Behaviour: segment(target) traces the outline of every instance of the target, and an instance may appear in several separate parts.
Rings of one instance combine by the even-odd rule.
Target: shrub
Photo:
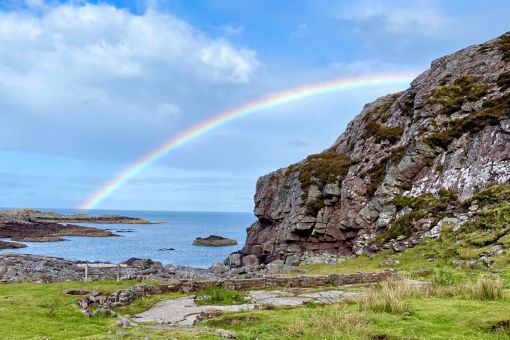
[[[444,107],[438,113],[447,115],[451,114],[461,109],[462,105],[466,102],[471,101],[477,101],[487,93],[487,86],[484,84],[479,84],[476,77],[466,75],[458,78],[451,84],[444,85],[436,87],[432,92],[429,98],[429,103],[434,104],[440,104]]]
[[[383,140],[387,140],[392,143],[399,141],[403,133],[403,129],[399,127],[388,127],[382,124],[372,121],[365,126],[365,131],[363,135],[363,138],[367,139],[371,137],[375,137],[375,142],[378,143]]]
[[[215,288],[209,288],[199,291],[196,296],[195,301],[198,305],[222,305],[241,304],[246,303],[247,299],[247,292],[213,287]]]
[[[455,281],[453,273],[449,270],[441,269],[438,272],[434,271],[434,274],[432,278],[432,284],[435,286],[449,286],[453,285],[456,281]]]
[[[441,126],[441,130],[432,133],[423,140],[431,146],[437,146],[446,149],[456,139],[460,137],[465,133],[476,133],[482,130],[487,126],[491,126],[498,125],[501,119],[509,115],[510,109],[510,93],[497,99],[484,103],[482,109],[464,118],[445,123]]]

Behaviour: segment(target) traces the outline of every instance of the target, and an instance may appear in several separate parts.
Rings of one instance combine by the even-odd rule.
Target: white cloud
[[[452,24],[451,19],[443,14],[429,1],[425,3],[421,1],[413,2],[382,2],[370,0],[357,1],[354,6],[344,7],[338,15],[339,18],[359,24],[355,29],[360,30],[364,29],[360,25],[371,23],[375,24],[371,27],[383,31],[389,34],[402,35],[415,35],[427,37],[436,37],[440,34],[444,34],[446,29]]]
[[[250,83],[255,76],[259,65],[255,51],[237,47],[224,38],[212,37],[173,15],[150,9],[140,16],[106,4],[97,5],[75,2],[51,5],[39,0],[28,0],[25,10],[0,11],[0,103],[3,117],[8,123],[0,125],[0,143],[4,148],[64,153],[74,152],[95,154],[98,145],[110,144],[109,140],[117,140],[127,150],[130,144],[150,143],[168,136],[177,127],[161,125],[161,119],[178,116],[197,121],[197,115],[211,114],[204,109],[204,103],[213,102],[218,93],[239,85]],[[139,137],[150,136],[136,140],[128,135],[135,132]],[[21,135],[31,135],[31,141]]]

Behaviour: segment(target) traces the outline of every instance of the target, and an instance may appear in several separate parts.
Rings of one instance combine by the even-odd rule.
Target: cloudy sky
[[[194,1],[176,0],[110,0],[102,1],[0,0],[0,207],[75,208],[111,178],[168,138],[227,109],[284,89],[343,77],[402,71],[420,73],[436,58],[471,44],[480,43],[510,30],[510,2],[465,0],[451,1],[213,0]],[[258,113],[224,126],[196,139],[170,154],[121,187],[98,207],[107,209],[188,210],[211,211],[251,211],[256,179],[261,175],[299,160],[330,145],[365,103],[400,87],[355,90],[315,97]]]

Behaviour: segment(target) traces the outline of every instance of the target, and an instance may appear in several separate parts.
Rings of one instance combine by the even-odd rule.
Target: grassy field
[[[66,295],[64,291],[71,288],[84,288],[110,292],[139,283],[134,281],[125,281],[118,283],[114,281],[103,281],[99,282],[69,282],[45,284],[41,283],[6,284],[0,284],[0,339],[100,339],[117,338],[118,328],[114,326],[117,318],[109,317],[101,317],[85,318],[75,305],[79,297]],[[178,297],[177,293],[170,293],[137,300],[128,307],[116,309],[119,314],[133,314],[144,310],[148,308],[159,300]],[[131,330],[127,333],[142,335],[148,333],[138,330]],[[151,338],[164,338],[167,336],[151,332]]]
[[[504,330],[492,331],[492,326],[510,315],[510,304],[508,300],[494,301],[484,301],[454,298],[410,298],[404,300],[411,308],[410,313],[400,314],[360,310],[358,304],[354,303],[326,306],[314,306],[291,309],[282,309],[231,314],[205,322],[208,326],[234,330],[240,339],[398,339],[508,339],[510,332]]]
[[[234,331],[240,339],[474,339],[502,339],[510,337],[510,320],[505,326],[504,321],[510,319],[510,272],[504,265],[494,269],[453,267],[449,262],[438,257],[431,260],[432,245],[425,243],[401,253],[382,253],[373,258],[363,256],[334,265],[311,265],[298,267],[310,270],[308,274],[315,275],[337,272],[376,271],[389,268],[380,264],[383,259],[400,260],[394,267],[409,278],[430,281],[433,285],[416,293],[413,287],[391,283],[385,283],[372,287],[347,287],[351,290],[367,290],[366,298],[336,305],[322,306],[311,304],[295,309],[278,308],[266,310],[228,314],[200,323],[198,327],[207,327]],[[105,292],[110,292],[139,283],[135,281],[114,282],[110,281],[96,282],[83,282],[7,284],[0,284],[0,339],[115,339],[119,338],[136,339],[217,339],[205,331],[180,332],[164,330],[120,329],[115,326],[116,317],[84,317],[76,307],[78,297],[65,295],[64,290],[71,288],[95,289]],[[116,309],[119,315],[134,314],[147,309],[160,300],[176,298],[183,294],[169,293],[136,300],[127,307]],[[218,291],[202,291],[203,300],[222,304],[242,301],[246,294]],[[484,285],[483,277],[488,277],[488,286]],[[504,322],[498,327],[497,322]]]

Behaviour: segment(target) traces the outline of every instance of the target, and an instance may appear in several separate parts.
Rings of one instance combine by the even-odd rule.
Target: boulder
[[[242,265],[245,266],[255,266],[259,264],[259,262],[258,258],[254,255],[248,255],[242,257]]]

